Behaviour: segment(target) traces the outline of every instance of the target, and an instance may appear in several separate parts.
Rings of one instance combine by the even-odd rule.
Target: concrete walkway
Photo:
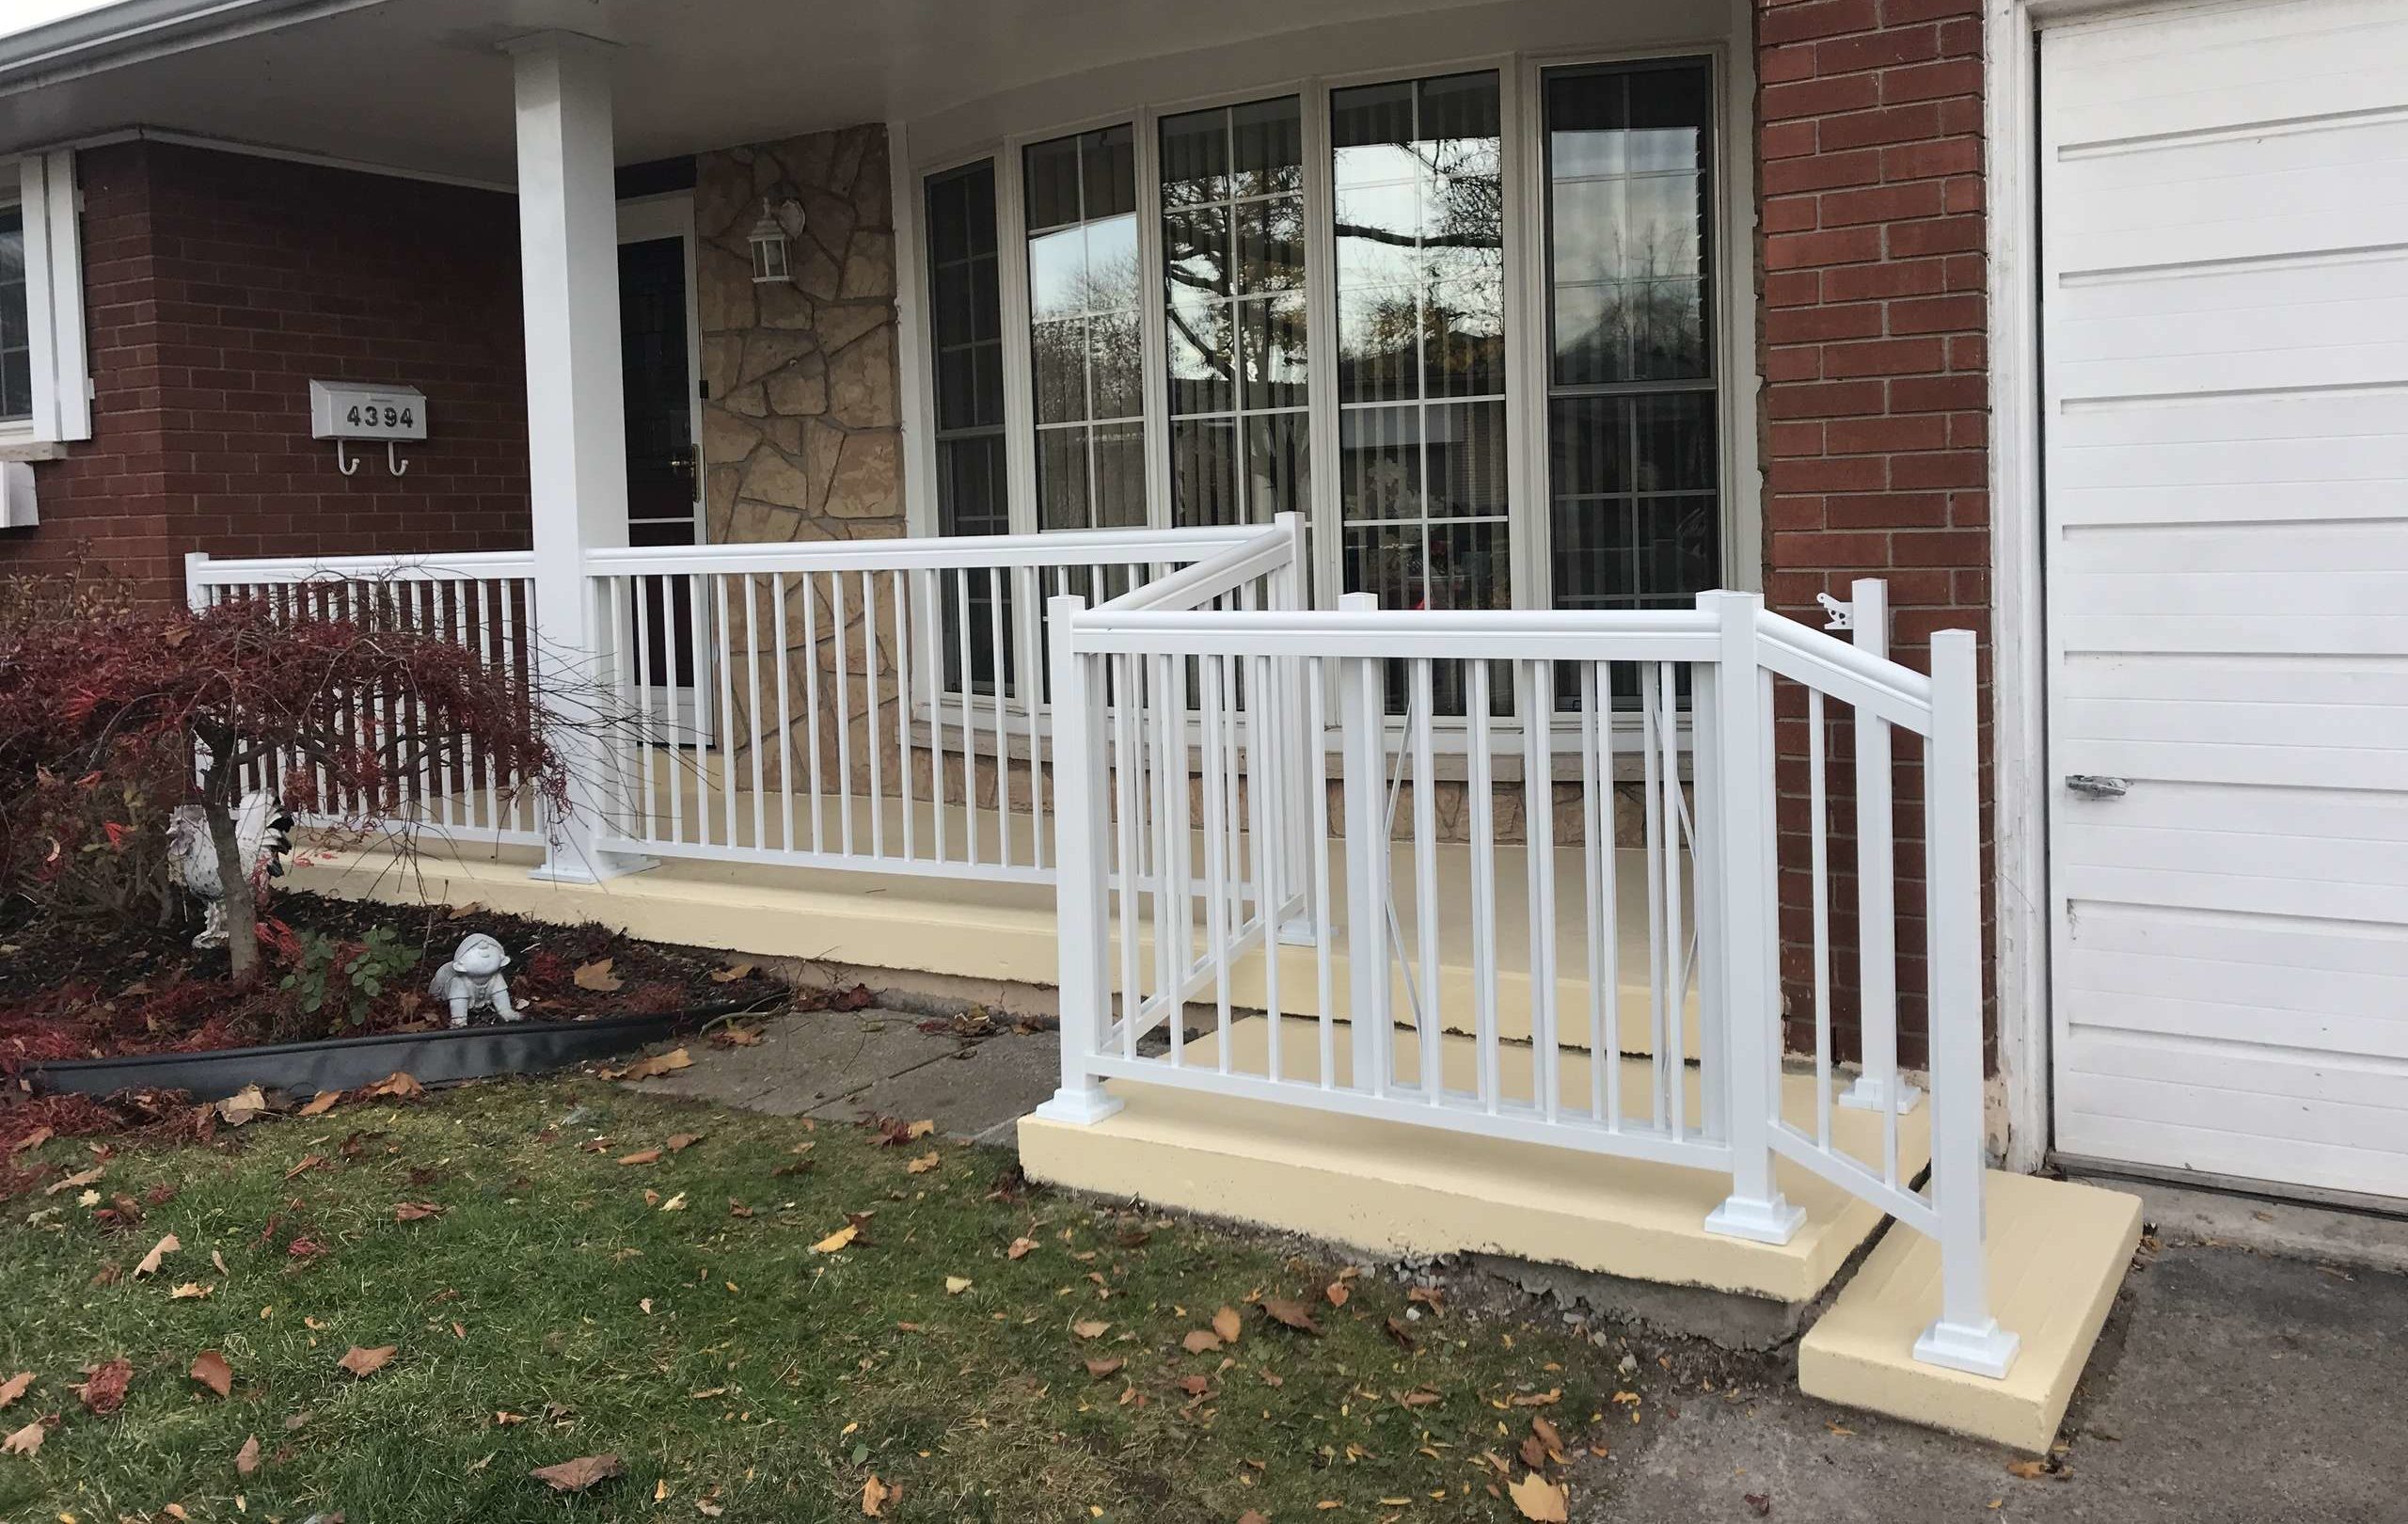
[[[2408,1223],[2154,1188],[2145,1192],[2162,1241],[2131,1276],[2067,1419],[2061,1476],[2017,1477],[2005,1452],[1818,1403],[1796,1391],[1794,1354],[1714,1357],[1725,1375],[1744,1363],[1743,1401],[1718,1394],[1668,1405],[1574,1476],[1575,1518],[1584,1524],[1750,1524],[1758,1519],[1909,1524],[1957,1519],[2186,1524],[2408,1524]],[[874,1008],[770,1021],[758,1045],[733,1049],[692,1043],[693,1068],[642,1088],[779,1114],[850,1122],[865,1112],[935,1120],[946,1135],[1011,1148],[1015,1119],[1053,1092],[1057,1072],[1053,1034],[999,1030],[966,1040],[957,1021]]]

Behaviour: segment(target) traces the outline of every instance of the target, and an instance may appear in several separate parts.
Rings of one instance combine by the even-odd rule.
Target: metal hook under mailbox
[[[346,478],[356,473],[361,463],[361,457],[345,458],[343,441],[339,437],[334,440],[335,455],[339,469]]]
[[[397,452],[397,441],[388,440],[388,469],[390,474],[398,478],[405,473],[408,468],[408,463],[398,458]]]

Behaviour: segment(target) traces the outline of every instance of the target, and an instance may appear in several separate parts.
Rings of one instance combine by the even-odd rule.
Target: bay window
[[[1717,269],[1716,79],[1706,57],[1490,66],[1260,92],[1009,141],[1000,152],[924,179],[936,530],[946,532],[1258,523],[1294,510],[1310,525],[1316,602],[1368,590],[1386,608],[1608,610],[1678,606],[1723,581],[1726,421]]]

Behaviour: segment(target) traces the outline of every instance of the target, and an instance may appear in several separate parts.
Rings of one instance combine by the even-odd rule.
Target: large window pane
[[[1038,521],[1044,530],[1142,525],[1145,521],[1142,465],[1132,478],[1130,461],[1143,458],[1143,387],[1133,130],[1125,124],[1030,146],[1022,156],[1031,312],[1032,393],[1037,429]]]
[[[30,343],[24,223],[21,206],[0,207],[0,419],[29,419],[34,411],[30,381]]]
[[[1504,608],[1512,604],[1506,484],[1503,188],[1497,75],[1474,73],[1342,89],[1332,94],[1333,174],[1336,189],[1339,464],[1346,588],[1375,593],[1390,608]],[[1446,707],[1460,708],[1460,695],[1441,695]]]
[[[926,191],[930,295],[937,528],[943,535],[1008,533],[1005,423],[994,167],[989,160],[927,179]],[[948,686],[992,690],[999,657],[1008,673],[1010,652],[992,650],[989,582],[973,579],[966,611],[953,581],[942,579],[945,675]],[[970,673],[961,672],[959,630],[966,616],[970,635]]]
[[[1703,60],[1550,70],[1544,82],[1549,287],[1550,391],[1548,415],[1552,602],[1560,609],[1624,609],[1685,606],[1721,579],[1718,415],[1711,334],[1711,77]]]
[[[1160,125],[1169,410],[1171,418],[1170,495],[1173,522],[1182,525],[1267,522],[1276,512],[1306,509],[1308,362],[1302,293],[1305,274],[1301,109],[1296,97],[1166,117]]]

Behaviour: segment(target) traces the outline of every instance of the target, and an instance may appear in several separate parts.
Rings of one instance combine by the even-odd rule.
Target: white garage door
[[[2056,1145],[2061,1152],[2336,1191],[2408,1198],[2408,5],[2399,0],[2294,0],[2131,15],[2042,34],[2041,173]]]

